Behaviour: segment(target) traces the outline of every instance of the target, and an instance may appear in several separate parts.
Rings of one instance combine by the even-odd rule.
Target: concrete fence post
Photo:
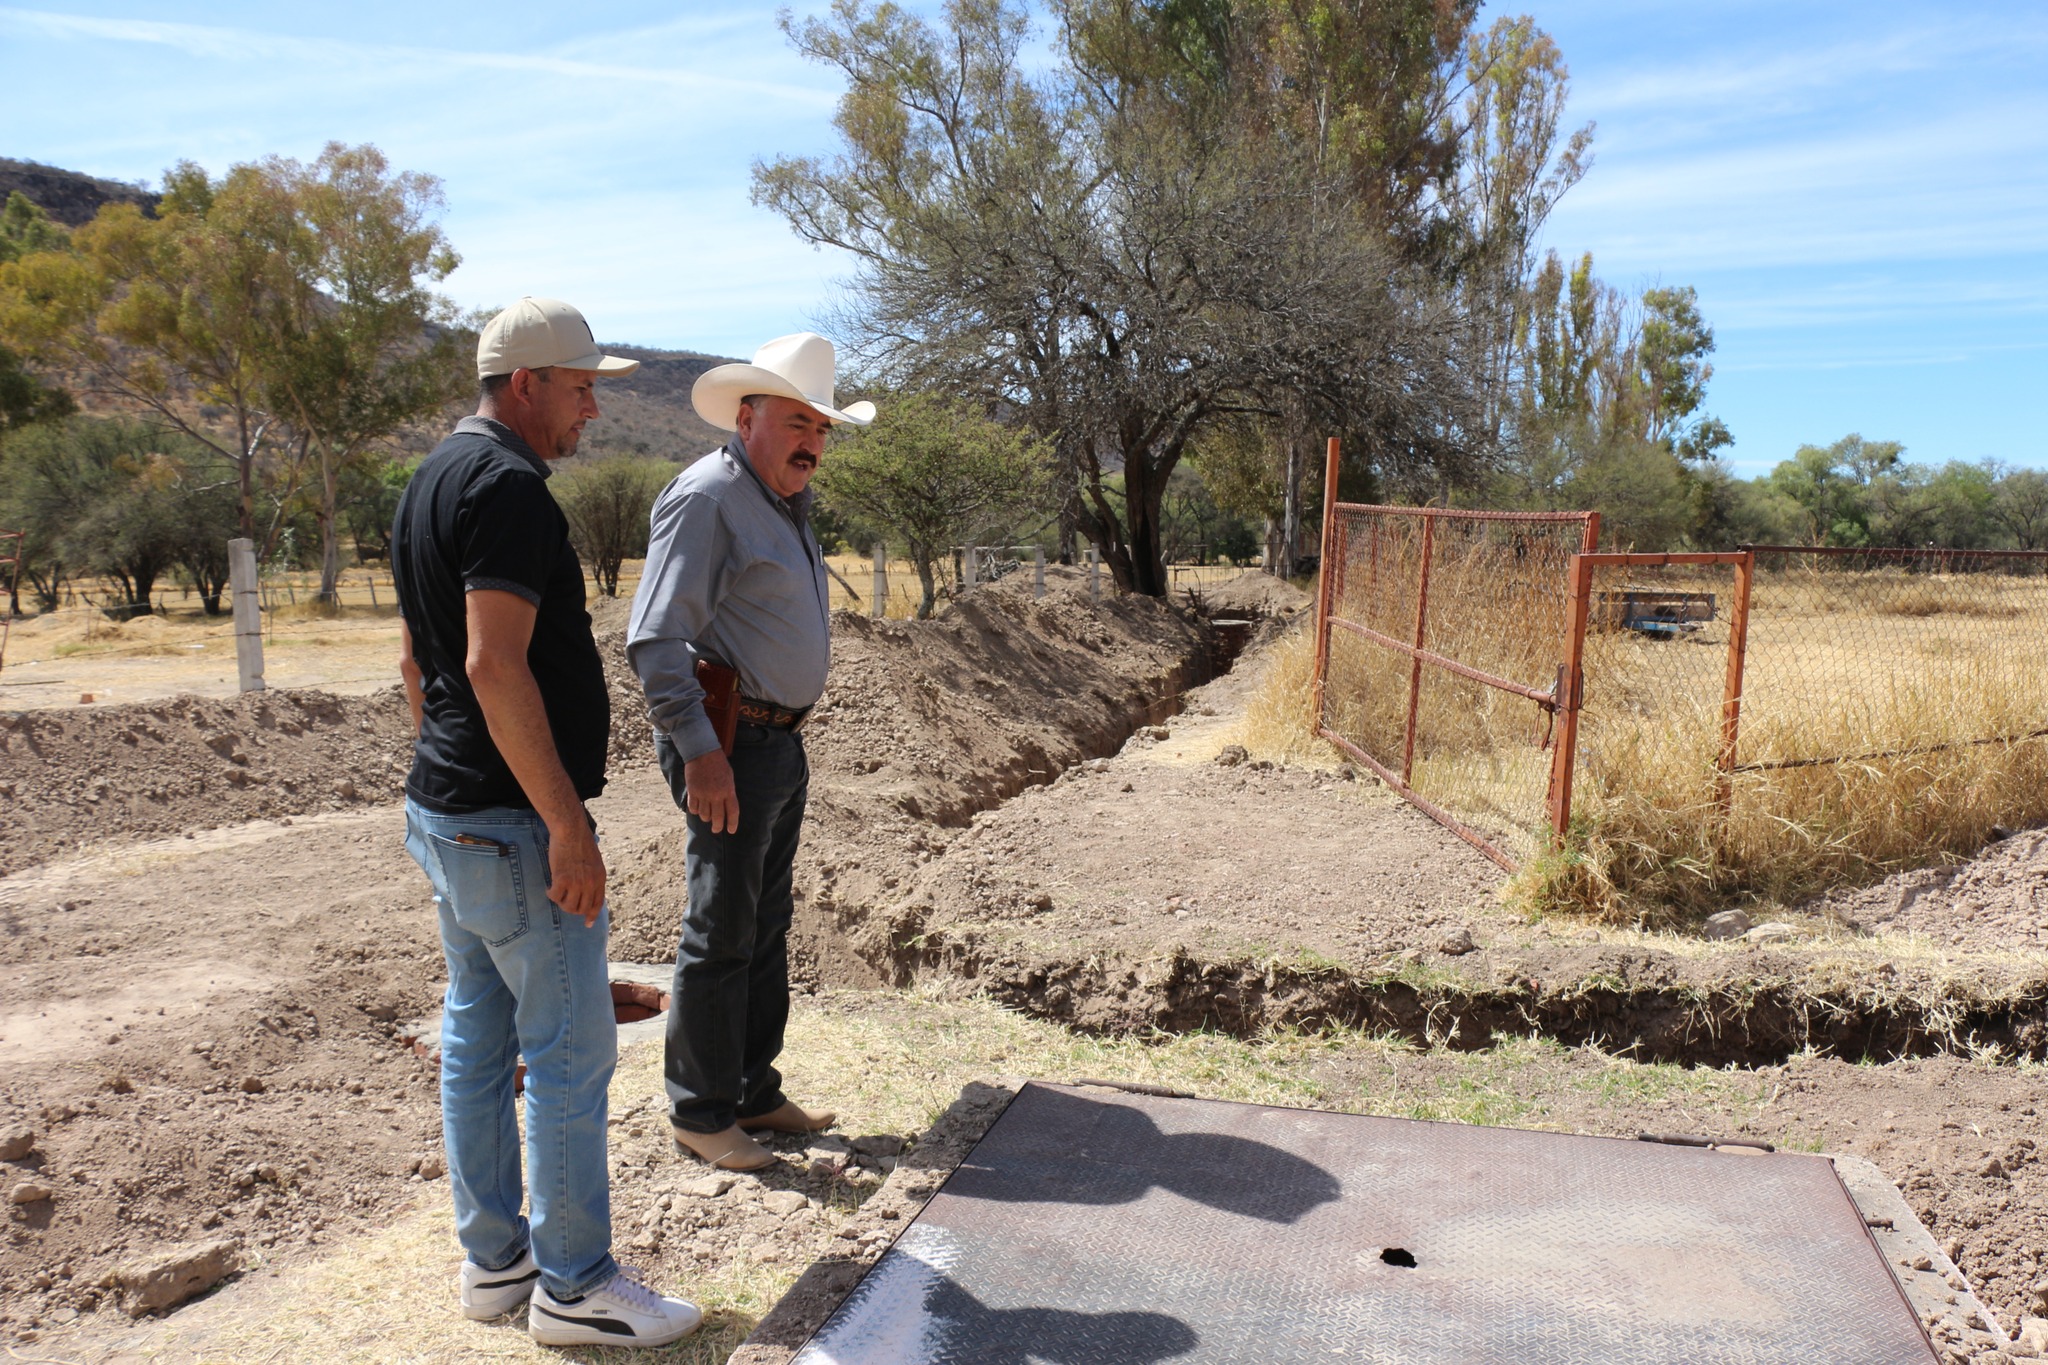
[[[1043,546],[1034,547],[1034,596],[1041,599],[1046,593],[1045,556]]]
[[[265,691],[260,594],[253,539],[235,538],[228,542],[231,591],[239,685],[239,692]]]
[[[878,540],[873,549],[873,572],[871,616],[879,620],[886,615],[887,592],[886,547]]]
[[[963,566],[963,588],[971,591],[977,584],[977,547],[971,544],[965,547]]]

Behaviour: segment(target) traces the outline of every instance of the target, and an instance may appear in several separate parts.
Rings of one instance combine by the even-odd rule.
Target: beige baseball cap
[[[512,373],[515,369],[537,369],[556,366],[615,375],[629,374],[640,367],[638,361],[601,354],[588,323],[579,310],[564,301],[528,296],[500,312],[486,323],[478,339],[477,362],[479,379]]]

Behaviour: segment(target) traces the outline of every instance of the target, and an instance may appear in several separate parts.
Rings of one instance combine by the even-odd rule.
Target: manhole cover
[[[1929,1365],[1936,1357],[1828,1160],[1806,1155],[1743,1156],[1627,1141],[1141,1096],[1033,1083],[1025,1086],[978,1146],[799,1355],[801,1365],[1029,1364],[1033,1362],[1379,1362],[1383,1365],[1540,1365],[1593,1362],[1777,1365]]]

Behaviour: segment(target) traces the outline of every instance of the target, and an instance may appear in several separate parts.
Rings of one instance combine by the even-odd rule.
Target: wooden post
[[[1419,652],[1425,644],[1428,594],[1433,555],[1434,528],[1437,518],[1433,513],[1425,511],[1423,515],[1423,538],[1418,579],[1413,645]],[[1402,766],[1402,783],[1413,786],[1412,772],[1419,717],[1420,686],[1423,664],[1419,655],[1412,662]]]
[[[886,617],[887,592],[886,547],[879,539],[873,547],[872,590],[871,617],[878,619]]]
[[[1731,813],[1733,792],[1732,777],[1737,755],[1740,713],[1746,661],[1747,636],[1754,571],[1754,551],[1745,551],[1735,565],[1735,590],[1730,616],[1730,630],[1722,722],[1722,739],[1718,763],[1720,771],[1717,796],[1724,817]]]
[[[1327,721],[1326,695],[1331,635],[1330,620],[1335,608],[1335,565],[1341,553],[1337,505],[1340,442],[1336,436],[1327,441],[1323,520],[1319,566],[1316,649],[1313,677],[1313,700],[1315,724],[1319,731]]]
[[[372,601],[373,610],[380,605],[378,599],[374,575],[371,575],[368,580],[369,590]]]
[[[260,596],[253,539],[235,538],[228,541],[232,611],[235,634],[239,691],[265,691]]]
[[[1562,845],[1569,828],[1578,726],[1584,691],[1583,668],[1584,644],[1588,621],[1592,568],[1584,553],[1573,556],[1570,564],[1568,586],[1566,658],[1559,672],[1556,705],[1556,736],[1550,786],[1550,821],[1555,839]],[[1597,519],[1588,525],[1587,540],[1597,543]]]
[[[1098,604],[1100,600],[1100,559],[1097,547],[1091,543],[1088,548],[1088,571],[1089,591],[1091,604]]]
[[[1034,597],[1043,598],[1046,591],[1046,579],[1045,572],[1046,564],[1043,546],[1036,546],[1034,550]]]

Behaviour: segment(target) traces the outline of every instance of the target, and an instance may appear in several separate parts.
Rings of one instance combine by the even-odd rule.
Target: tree
[[[70,236],[63,226],[51,220],[43,209],[19,191],[12,191],[0,211],[0,263],[16,260],[22,255],[34,252],[64,250]]]
[[[333,544],[333,480],[342,464],[408,418],[437,405],[447,390],[437,364],[459,373],[451,358],[460,341],[427,325],[446,310],[418,281],[443,278],[456,260],[429,218],[439,199],[431,177],[391,175],[377,150],[330,145],[312,168],[284,159],[234,166],[218,181],[189,161],[167,171],[156,218],[145,218],[133,204],[108,203],[60,249],[31,250],[0,266],[0,335],[36,365],[70,374],[95,398],[141,413],[213,450],[236,468],[240,530],[269,558],[292,516],[310,467],[319,468],[322,539]]]
[[[1993,465],[1995,479],[1994,494],[1988,513],[2008,533],[2019,548],[2029,550],[2048,547],[2048,474],[2032,469],[2013,469]]]
[[[917,619],[929,619],[936,601],[935,567],[957,545],[1010,540],[1020,519],[1043,497],[1050,470],[1049,451],[1023,431],[987,419],[964,403],[918,394],[887,404],[871,428],[838,440],[817,475],[821,500],[850,511],[886,534],[901,538],[919,578],[921,593]]]
[[[72,235],[70,251],[34,251],[0,267],[0,330],[33,362],[72,373],[93,396],[145,414],[217,451],[238,469],[240,532],[255,537],[255,467],[270,420],[261,396],[264,361],[276,352],[274,330],[292,281],[276,247],[287,211],[247,167],[217,184],[189,161],[167,172],[158,218],[146,219],[134,204],[109,203]],[[207,414],[220,408],[227,430]]]
[[[801,52],[840,70],[849,85],[836,118],[844,149],[836,159],[787,158],[756,168],[755,195],[809,241],[844,248],[859,264],[844,329],[877,372],[899,388],[968,394],[987,409],[1012,411],[1056,452],[1060,520],[1094,540],[1122,588],[1163,596],[1162,501],[1175,467],[1203,429],[1243,414],[1292,419],[1295,433],[1342,413],[1358,456],[1421,481],[1470,470],[1483,456],[1468,438],[1468,386],[1454,362],[1455,328],[1375,220],[1356,166],[1288,135],[1274,120],[1272,65],[1243,56],[1257,27],[1228,5],[1075,0],[1063,8],[1058,70],[1034,79],[1020,61],[1027,16],[999,0],[963,0],[947,10],[945,34],[892,6],[842,0],[829,19],[785,26]],[[1402,0],[1390,9],[1434,16],[1438,7]]]
[[[70,394],[61,388],[41,383],[23,367],[18,356],[5,346],[0,346],[0,436],[11,430],[33,423],[65,417],[76,411],[76,405]]]
[[[113,579],[119,597],[100,606],[118,621],[149,613],[156,582],[179,560],[189,489],[185,475],[206,457],[196,444],[136,420],[80,418],[35,427],[11,440],[4,470],[7,502],[25,533],[25,551],[41,567],[37,587],[47,606],[54,606],[55,585],[66,574],[93,573]]]
[[[616,597],[623,560],[646,555],[650,515],[655,499],[675,474],[675,466],[663,461],[631,456],[614,456],[570,466],[554,482],[554,491],[568,521],[573,544],[588,564],[601,594]]]
[[[253,169],[290,207],[290,222],[281,246],[290,263],[293,287],[281,295],[275,354],[267,357],[261,387],[267,403],[311,451],[317,468],[316,513],[321,551],[321,601],[334,601],[340,565],[340,483],[347,472],[398,429],[447,405],[468,386],[462,352],[474,350],[474,335],[442,324],[454,322],[453,307],[428,287],[450,274],[460,261],[431,217],[443,204],[438,180],[419,173],[391,173],[387,159],[375,148],[330,143],[312,165],[271,157]]]

